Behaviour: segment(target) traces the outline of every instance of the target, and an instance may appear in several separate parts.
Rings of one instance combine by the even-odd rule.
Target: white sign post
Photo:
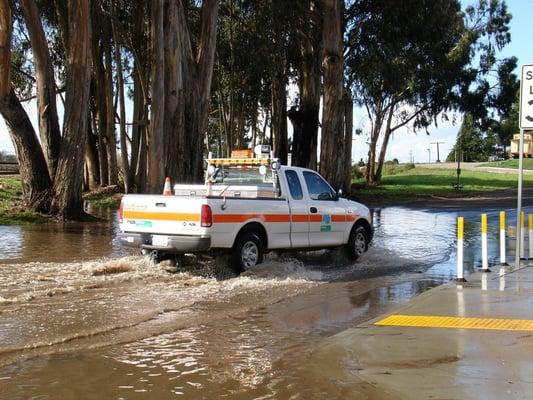
[[[523,65],[522,69],[520,95],[519,124],[520,131],[519,154],[518,188],[517,205],[516,246],[515,265],[516,269],[520,267],[520,245],[521,247],[520,239],[522,234],[521,229],[521,223],[520,218],[522,210],[522,194],[523,172],[524,133],[524,130],[529,129],[527,130],[533,129],[533,65]]]

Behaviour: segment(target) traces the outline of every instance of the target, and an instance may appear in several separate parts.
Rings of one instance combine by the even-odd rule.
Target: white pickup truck
[[[356,259],[367,250],[373,234],[369,209],[362,204],[340,197],[320,175],[313,170],[280,165],[279,161],[266,158],[252,158],[238,159],[207,159],[206,183],[202,185],[175,185],[173,195],[127,195],[123,197],[119,211],[120,234],[119,239],[123,245],[142,248],[143,254],[151,253],[157,260],[163,256],[202,252],[228,252],[234,269],[240,272],[261,263],[265,252],[276,249],[315,249],[344,247],[351,258]]]

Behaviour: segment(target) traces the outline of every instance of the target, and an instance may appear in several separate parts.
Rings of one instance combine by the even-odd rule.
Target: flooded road
[[[297,399],[361,397],[380,398],[367,383],[357,381],[357,365],[347,365],[337,357],[314,357],[323,342],[340,332],[379,315],[428,289],[450,280],[455,276],[455,247],[456,212],[389,207],[374,211],[375,238],[373,248],[354,266],[333,251],[302,254],[270,254],[263,265],[239,277],[217,269],[210,258],[189,258],[180,273],[168,273],[162,267],[119,247],[113,239],[115,223],[74,224],[63,227],[0,227],[3,240],[0,244],[0,391],[2,398],[17,399],[121,398],[125,399],[212,398],[286,398]],[[466,266],[469,271],[479,264],[479,210],[469,210],[465,215]],[[489,255],[495,259],[497,252],[497,210],[489,210]],[[336,381],[321,379],[322,368],[343,370]]]

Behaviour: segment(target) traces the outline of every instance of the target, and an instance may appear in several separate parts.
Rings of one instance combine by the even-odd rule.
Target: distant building
[[[531,133],[524,133],[524,157],[528,157],[528,158],[533,156],[533,137]],[[512,158],[517,158],[519,155],[519,150],[520,134],[514,134],[511,143],[511,149],[509,155]]]

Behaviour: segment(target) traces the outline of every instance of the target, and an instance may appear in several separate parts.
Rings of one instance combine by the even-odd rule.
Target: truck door
[[[346,227],[346,212],[344,208],[340,206],[336,192],[330,186],[322,177],[315,173],[310,171],[303,171],[303,175],[309,198],[308,202],[309,216],[309,241],[311,247],[333,246],[343,244]]]
[[[290,193],[289,204],[289,208],[291,216],[291,232],[290,236],[291,240],[291,247],[296,248],[303,248],[309,246],[309,232],[308,209],[307,201],[304,196],[301,182],[297,172],[288,168],[285,172],[285,176]]]

